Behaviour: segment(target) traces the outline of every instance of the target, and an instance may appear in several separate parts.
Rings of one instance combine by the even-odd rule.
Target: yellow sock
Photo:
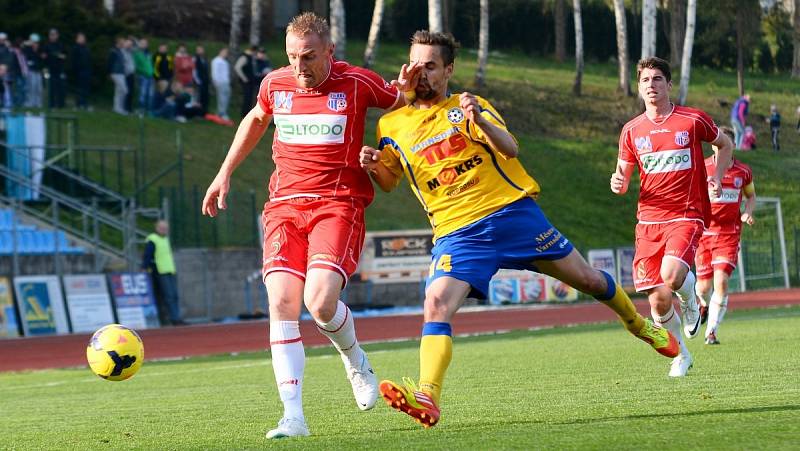
[[[613,279],[607,272],[601,271],[608,283],[608,288],[605,294],[595,296],[596,299],[611,308],[618,316],[626,329],[634,335],[639,333],[644,325],[644,319],[636,310],[631,300],[622,288]]]
[[[420,349],[420,375],[419,386],[421,390],[430,394],[434,401],[438,404],[441,394],[444,376],[452,357],[452,346],[451,327],[449,323],[437,322],[426,322],[423,327]]]

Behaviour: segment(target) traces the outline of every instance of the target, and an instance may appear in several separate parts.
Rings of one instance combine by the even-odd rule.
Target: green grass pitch
[[[518,332],[487,336],[457,338],[443,397],[441,422],[429,431],[387,407],[381,400],[374,410],[364,413],[357,410],[339,360],[329,348],[308,350],[303,400],[312,437],[269,442],[263,437],[283,413],[266,353],[145,363],[141,371],[130,381],[112,383],[98,379],[87,368],[0,374],[0,449],[265,449],[529,449],[787,449],[800,447],[800,346],[800,307],[731,312],[719,335],[722,346],[704,346],[700,337],[689,344],[696,363],[686,379],[673,380],[666,377],[669,362],[613,324]],[[417,342],[366,345],[379,377],[396,378],[417,373]]]

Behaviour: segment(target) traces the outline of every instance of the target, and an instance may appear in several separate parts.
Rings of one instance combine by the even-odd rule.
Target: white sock
[[[362,362],[363,353],[357,341],[353,319],[350,310],[342,301],[338,301],[335,315],[328,323],[321,323],[317,322],[318,330],[324,335],[329,338],[333,345],[340,353],[344,362],[352,367],[359,368]]]
[[[674,292],[681,301],[682,305],[683,305],[690,301],[695,295],[695,291],[696,279],[694,273],[688,271],[684,281],[680,288]]]
[[[711,296],[709,308],[709,317],[705,335],[708,336],[711,332],[715,333],[721,323],[727,308],[728,296],[719,296],[716,292]]]
[[[284,407],[284,417],[304,420],[302,401],[302,387],[305,362],[305,356],[300,334],[298,321],[271,321],[269,335],[273,369],[280,397]]]
[[[670,305],[669,311],[663,315],[659,315],[651,306],[651,315],[655,323],[669,330],[678,341],[681,349],[681,354],[688,355],[689,353],[682,336],[682,324],[679,316],[672,305]]]

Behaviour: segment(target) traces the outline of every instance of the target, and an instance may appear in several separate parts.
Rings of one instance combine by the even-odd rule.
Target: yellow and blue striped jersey
[[[386,114],[380,118],[377,129],[381,161],[398,179],[405,174],[413,190],[429,217],[436,239],[477,221],[513,202],[525,197],[535,197],[540,191],[539,185],[525,170],[517,158],[510,158],[492,149],[482,131],[467,119],[459,104],[459,95],[453,94],[430,109],[422,110],[407,106]],[[482,115],[496,126],[506,129],[505,123],[495,109],[484,99],[478,97]]]

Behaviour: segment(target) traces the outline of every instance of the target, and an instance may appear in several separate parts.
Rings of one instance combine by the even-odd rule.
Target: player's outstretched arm
[[[733,144],[729,137],[724,133],[720,132],[716,140],[711,143],[716,156],[716,173],[708,176],[708,184],[709,194],[715,197],[719,197],[722,191],[721,182],[725,172],[729,166],[732,158],[733,148]]]
[[[401,95],[392,107],[391,111],[409,104],[413,102],[416,97],[415,92],[419,79],[420,71],[423,66],[416,61],[408,64],[403,64],[397,79],[391,81],[390,83],[397,88]]]
[[[219,210],[224,210],[227,206],[225,201],[229,190],[231,176],[234,171],[246,158],[264,134],[272,117],[264,111],[257,105],[242,119],[230,148],[216,176],[208,188],[202,204],[202,214],[215,217]]]
[[[382,152],[369,146],[363,146],[359,156],[361,167],[367,171],[371,175],[373,179],[384,192],[390,192],[398,185],[399,177],[394,174],[380,161]]]
[[[612,173],[610,181],[610,188],[612,192],[619,195],[623,195],[627,192],[630,180],[634,167],[633,163],[618,159],[617,165],[614,173]]]
[[[519,150],[517,142],[509,132],[495,125],[485,118],[481,113],[481,108],[476,97],[472,94],[468,92],[464,92],[459,96],[460,106],[462,110],[464,110],[466,117],[478,127],[483,132],[487,139],[489,145],[493,150],[497,151],[510,158],[514,158],[518,156]]]

